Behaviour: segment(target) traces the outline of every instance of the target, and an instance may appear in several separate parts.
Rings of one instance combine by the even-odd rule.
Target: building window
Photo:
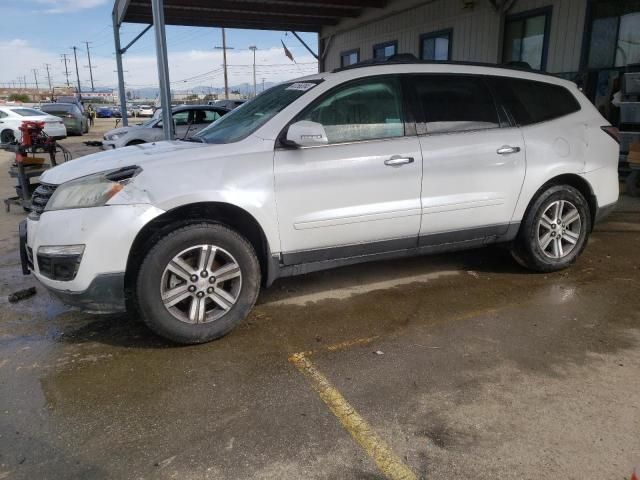
[[[551,11],[551,7],[510,16],[508,16],[505,25],[503,53],[503,63],[524,62],[534,69],[539,70],[545,70],[547,57]]]
[[[354,49],[341,53],[340,58],[341,67],[344,67],[355,64],[359,62],[359,49]]]
[[[591,9],[592,21],[590,31],[588,63],[588,68],[604,68],[621,67],[631,64],[640,63],[640,1],[623,1],[601,0],[592,2]]]
[[[391,41],[379,44],[373,46],[373,58],[377,60],[385,60],[397,53],[397,41]]]
[[[449,29],[449,30],[440,31],[421,35],[420,40],[420,57],[422,60],[435,61],[446,61],[451,60],[451,43],[453,30]]]

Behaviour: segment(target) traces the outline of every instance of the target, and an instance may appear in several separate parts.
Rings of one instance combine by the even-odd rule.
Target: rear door
[[[478,239],[507,232],[525,176],[524,142],[520,129],[510,124],[502,109],[498,107],[488,83],[482,76],[427,74],[410,76],[420,117],[417,126],[423,155],[422,214],[420,233],[420,245],[426,245]]]
[[[420,195],[422,166],[419,142],[412,123],[407,122],[400,78],[394,75],[363,78],[337,86],[318,99],[295,119],[313,121],[323,125],[329,141],[327,145],[298,148],[276,148],[274,161],[276,197],[284,263],[292,264],[415,247],[420,224]]]

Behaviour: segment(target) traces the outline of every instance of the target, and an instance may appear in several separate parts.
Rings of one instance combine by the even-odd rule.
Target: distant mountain
[[[177,94],[187,94],[191,93],[196,94],[213,94],[224,95],[224,88],[204,86],[197,86],[190,89],[172,89],[172,93]],[[154,87],[150,88],[127,89],[127,91],[131,91],[134,96],[141,99],[156,99],[159,95],[159,89]],[[253,93],[253,85],[245,83],[243,84],[229,86],[229,91],[238,91],[244,95]],[[264,90],[278,84],[274,82],[261,82],[257,84],[257,92],[260,93]]]

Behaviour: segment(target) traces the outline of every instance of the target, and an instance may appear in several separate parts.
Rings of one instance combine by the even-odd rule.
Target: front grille
[[[41,215],[45,208],[49,200],[55,191],[57,187],[56,185],[52,185],[41,183],[35,190],[32,195],[31,204],[31,219],[37,219]]]

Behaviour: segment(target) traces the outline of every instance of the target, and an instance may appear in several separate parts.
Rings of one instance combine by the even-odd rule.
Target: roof
[[[164,0],[165,24],[170,25],[218,27],[253,29],[306,31],[318,32],[322,26],[337,24],[341,19],[359,17],[365,8],[381,8],[388,4],[388,0]],[[114,9],[118,24],[125,22],[153,24],[152,16],[151,0],[115,0]]]

